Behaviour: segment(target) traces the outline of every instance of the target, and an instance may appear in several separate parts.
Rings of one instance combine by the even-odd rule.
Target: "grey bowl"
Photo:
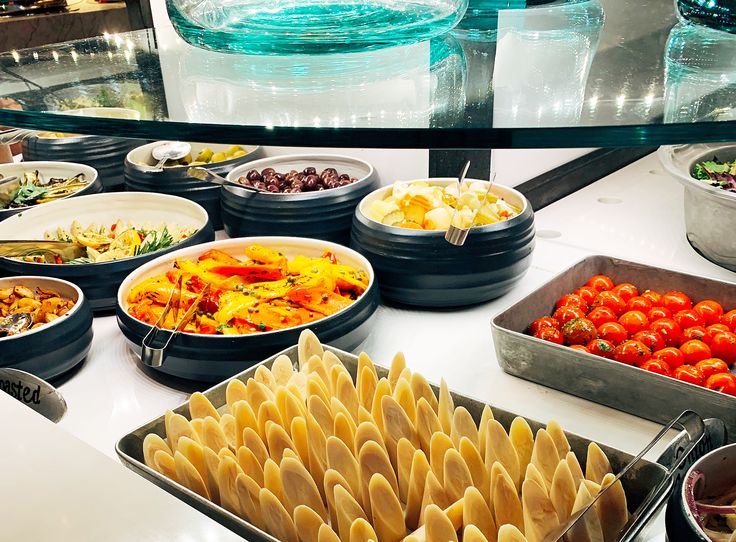
[[[736,271],[736,253],[732,237],[723,233],[733,231],[736,226],[736,194],[712,186],[691,176],[692,167],[698,162],[712,159],[715,154],[721,160],[736,160],[736,144],[704,144],[668,146],[659,147],[658,156],[666,171],[685,187],[684,208],[687,239],[696,251],[711,262],[732,271]]]
[[[279,156],[258,160],[233,169],[227,177],[232,183],[252,169],[261,170],[270,167],[279,172],[287,172],[293,169],[300,171],[309,166],[315,167],[318,172],[328,167],[334,167],[340,173],[347,173],[359,179],[354,183],[343,187],[316,192],[307,192],[295,194],[265,193],[254,193],[233,185],[223,187],[221,194],[222,214],[225,231],[232,237],[255,235],[274,235],[308,237],[335,242],[347,245],[350,237],[350,227],[354,210],[363,197],[379,186],[379,179],[373,167],[366,162],[348,156],[325,154],[300,154]]]
[[[96,169],[105,191],[121,190],[124,185],[123,167],[125,157],[129,150],[141,144],[140,140],[98,136],[76,136],[61,138],[39,137],[31,137],[23,140],[22,151],[25,160],[50,160],[85,164]]]
[[[130,191],[153,192],[175,195],[194,201],[203,207],[208,213],[215,229],[222,229],[222,222],[220,204],[220,187],[191,178],[186,173],[188,166],[167,167],[162,170],[151,170],[156,161],[151,156],[152,150],[162,142],[154,142],[133,149],[126,155],[124,166],[125,188]],[[261,146],[241,145],[247,153],[245,156],[212,164],[200,166],[225,177],[233,168],[261,157],[263,153]],[[194,158],[202,148],[209,147],[217,152],[226,150],[230,145],[196,143],[192,142],[192,154]]]
[[[704,495],[713,496],[721,494],[736,485],[736,443],[713,450],[696,461],[685,474],[685,480],[694,470],[701,470],[705,475],[705,485],[702,490]],[[685,497],[685,484],[680,484],[679,492],[668,504],[666,514],[667,537],[670,542],[711,542],[711,540],[700,527],[688,507]]]
[[[41,327],[13,336],[0,338],[0,366],[11,367],[31,373],[43,379],[52,379],[60,376],[72,369],[86,357],[90,349],[93,335],[92,326],[92,312],[90,304],[80,288],[69,282],[53,278],[33,276],[19,276],[0,279],[0,289],[22,284],[32,289],[38,287],[53,290],[65,297],[75,300],[75,305],[67,314]]]
[[[312,324],[255,334],[231,336],[182,333],[176,338],[162,366],[151,370],[163,375],[197,381],[219,382],[297,342],[301,331],[308,326],[326,343],[352,351],[362,343],[371,331],[374,314],[379,304],[378,291],[373,271],[367,260],[347,247],[311,239],[288,237],[250,237],[224,240],[184,249],[160,257],[135,270],[123,281],[118,292],[116,312],[119,326],[133,349],[139,352],[142,340],[151,329],[150,325],[136,319],[128,314],[127,296],[131,288],[146,278],[167,272],[176,258],[195,258],[207,250],[215,248],[242,258],[244,247],[255,243],[277,248],[289,257],[303,254],[312,257],[320,256],[325,249],[332,250],[342,262],[364,269],[370,276],[369,286],[360,298],[344,309]]]
[[[492,192],[523,209],[520,215],[506,221],[486,226],[472,228],[464,245],[460,247],[450,245],[444,238],[446,232],[415,230],[383,225],[367,217],[362,211],[373,199],[383,199],[391,187],[384,187],[367,196],[356,209],[353,221],[351,247],[367,257],[375,269],[383,298],[409,305],[432,307],[453,307],[475,304],[497,298],[509,291],[524,275],[530,266],[534,242],[534,215],[530,204],[522,194],[508,187],[494,185]],[[430,182],[444,183],[457,182],[453,179],[430,179]]]
[[[20,176],[27,171],[37,170],[43,175],[47,177],[54,176],[72,176],[83,172],[90,182],[85,187],[70,195],[59,199],[66,199],[74,197],[99,193],[104,190],[96,170],[88,165],[65,162],[31,161],[33,162],[25,162],[5,164],[0,164],[0,177]],[[0,221],[4,220],[11,216],[29,209],[36,206],[29,206],[20,208],[4,209],[0,209]],[[15,190],[17,184],[11,187],[3,187],[3,189]]]
[[[147,222],[154,224],[163,222],[196,227],[198,232],[174,246],[154,253],[108,262],[84,264],[67,264],[63,265],[27,262],[8,258],[0,258],[0,268],[10,274],[27,275],[40,275],[68,280],[82,288],[94,311],[109,310],[115,307],[118,287],[125,277],[133,270],[167,252],[214,240],[214,231],[205,210],[195,203],[182,198],[162,194],[140,193],[108,193],[73,198],[44,204],[15,215],[0,223],[0,239],[43,239],[44,232],[59,227],[69,228],[73,220],[77,220],[84,226],[94,223],[109,224],[121,219],[143,224]]]

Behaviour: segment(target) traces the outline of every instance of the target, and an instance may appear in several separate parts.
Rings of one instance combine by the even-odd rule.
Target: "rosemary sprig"
[[[152,232],[143,232],[145,235],[145,241],[135,249],[134,257],[136,256],[153,252],[172,246],[174,243],[173,238],[165,225],[160,233]]]

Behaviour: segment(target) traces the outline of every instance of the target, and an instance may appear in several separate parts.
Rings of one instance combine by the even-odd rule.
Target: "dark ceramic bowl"
[[[43,379],[53,379],[69,371],[82,361],[89,352],[93,336],[92,325],[92,311],[89,303],[80,288],[69,282],[53,278],[33,276],[19,276],[0,279],[0,289],[22,285],[34,290],[39,287],[57,292],[62,296],[75,301],[75,305],[69,312],[55,320],[38,328],[13,336],[0,338],[0,366],[19,369],[31,373]]]
[[[30,161],[32,162],[25,162],[5,164],[0,165],[0,180],[13,176],[21,177],[24,172],[38,170],[43,177],[47,179],[53,177],[70,177],[84,172],[88,185],[79,190],[61,199],[66,199],[74,197],[99,193],[103,188],[97,172],[91,167],[86,165],[66,162]],[[0,209],[0,221],[18,213],[23,212],[36,206],[5,209]],[[19,183],[12,183],[12,185],[2,187],[3,192],[15,190]]]
[[[519,215],[506,221],[486,226],[472,228],[463,247],[454,246],[445,241],[445,231],[432,231],[416,230],[384,225],[367,217],[363,211],[372,201],[385,198],[393,187],[387,186],[375,191],[362,200],[355,212],[353,221],[351,247],[365,256],[374,267],[383,297],[403,304],[431,307],[449,307],[471,305],[497,298],[509,291],[524,275],[530,266],[535,234],[533,212],[529,203],[521,193],[508,187],[494,185],[492,192],[523,210]],[[432,184],[449,184],[457,181],[453,179],[429,179]]]
[[[186,198],[199,204],[207,211],[215,229],[222,229],[222,222],[220,204],[220,186],[193,179],[187,175],[188,166],[167,167],[162,170],[152,170],[157,161],[151,156],[152,150],[163,142],[158,141],[138,147],[130,151],[125,158],[124,171],[126,190],[170,194]],[[247,152],[244,156],[216,163],[199,166],[225,177],[233,168],[256,159],[262,156],[262,148],[258,146],[240,145]],[[230,145],[193,143],[191,155],[195,158],[203,148],[208,147],[215,152],[224,152]]]
[[[318,172],[332,166],[340,173],[346,173],[358,179],[355,183],[343,187],[316,192],[307,192],[295,194],[265,193],[255,193],[234,186],[224,186],[221,193],[222,211],[224,227],[229,236],[272,235],[308,237],[335,242],[347,245],[350,237],[350,226],[355,208],[363,197],[379,186],[379,179],[371,165],[361,160],[341,155],[304,154],[278,156],[254,161],[232,170],[227,178],[233,183],[252,169],[260,171],[269,167],[279,172],[300,171],[309,166],[315,167]]]
[[[337,313],[311,324],[280,330],[247,335],[230,336],[183,333],[176,338],[162,366],[155,370],[167,375],[198,381],[219,382],[233,375],[297,342],[300,332],[308,326],[322,341],[338,348],[352,351],[364,341],[371,329],[373,316],[379,304],[378,292],[373,271],[368,261],[357,253],[343,246],[319,240],[289,237],[252,237],[225,240],[187,248],[160,257],[135,270],[124,280],[119,289],[116,309],[119,326],[133,348],[139,353],[142,340],[153,327],[128,315],[127,297],[130,290],[144,279],[167,272],[175,259],[194,259],[207,250],[215,248],[242,259],[245,247],[254,244],[276,248],[291,258],[300,254],[317,258],[327,249],[331,250],[341,262],[366,271],[370,277],[369,287],[355,302]]]
[[[44,239],[44,232],[61,227],[68,230],[73,220],[78,220],[83,227],[93,224],[111,224],[119,219],[142,225],[146,223],[154,224],[167,223],[198,228],[198,232],[173,247],[149,254],[107,262],[84,264],[55,264],[35,263],[0,257],[0,268],[10,274],[39,275],[65,279],[81,287],[94,310],[109,310],[115,307],[118,287],[124,278],[134,269],[166,252],[214,240],[214,231],[205,210],[194,202],[174,196],[146,193],[109,193],[84,196],[48,203],[15,215],[0,223],[0,239]]]
[[[714,497],[724,494],[736,486],[736,444],[731,444],[714,450],[697,460],[687,472],[684,479],[686,480],[693,471],[700,470],[705,474],[705,480],[696,488],[695,497],[701,496]],[[666,516],[667,537],[670,542],[712,542],[699,525],[687,505],[685,494],[685,484],[682,484],[676,497],[670,500],[667,507]]]
[[[22,151],[25,160],[50,160],[85,164],[96,169],[105,191],[112,191],[121,190],[124,186],[123,166],[126,154],[133,148],[141,144],[140,140],[98,136],[79,136],[59,138],[34,136],[23,140]]]

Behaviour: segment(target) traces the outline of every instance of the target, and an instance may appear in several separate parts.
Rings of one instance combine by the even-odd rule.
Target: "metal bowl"
[[[154,148],[162,143],[160,141],[140,146],[130,151],[125,158],[124,171],[126,189],[131,191],[154,192],[180,196],[196,202],[207,210],[215,229],[222,229],[222,222],[220,204],[220,187],[191,178],[186,174],[188,166],[167,167],[162,170],[151,170],[157,161],[152,158],[151,153]],[[224,176],[235,167],[261,157],[263,153],[261,146],[241,145],[246,152],[245,156],[211,164],[201,166],[219,175]],[[192,156],[195,157],[205,147],[209,147],[215,152],[225,151],[230,145],[197,143],[192,142]]]
[[[103,188],[96,170],[89,166],[81,164],[65,162],[33,161],[17,163],[0,164],[0,179],[15,176],[21,177],[24,172],[37,170],[45,177],[69,177],[83,172],[89,182],[86,186],[70,195],[59,199],[66,199],[79,196],[100,193]],[[25,211],[36,206],[28,206],[19,208],[5,209],[0,209],[0,221],[20,212]],[[3,186],[3,191],[16,189],[19,183],[14,183],[13,186]]]
[[[158,252],[109,262],[65,265],[28,262],[7,258],[0,258],[0,269],[14,274],[29,275],[41,275],[69,280],[82,288],[94,311],[114,309],[118,286],[129,273],[143,264],[167,252],[213,240],[214,231],[205,210],[194,202],[175,196],[146,193],[110,193],[85,196],[48,203],[15,215],[0,223],[0,239],[43,239],[44,232],[60,227],[69,228],[73,220],[77,220],[85,227],[90,224],[110,224],[119,219],[126,220],[139,224],[175,223],[182,226],[192,226],[199,229],[196,233],[175,246]]]
[[[140,140],[98,136],[83,136],[78,136],[58,138],[34,136],[23,140],[22,151],[25,160],[51,160],[65,162],[73,162],[85,164],[97,170],[99,176],[105,191],[122,190],[124,181],[123,169],[125,157],[129,150],[141,144]]]
[[[30,276],[0,278],[0,289],[21,285],[34,289],[38,287],[55,291],[65,297],[75,301],[74,307],[63,316],[38,328],[13,336],[0,338],[0,366],[16,368],[33,374],[44,379],[51,379],[66,373],[82,361],[89,352],[93,336],[92,325],[92,311],[89,302],[80,288],[69,282],[54,278]]]
[[[445,231],[414,230],[384,225],[367,217],[363,211],[372,201],[385,198],[392,187],[388,186],[378,189],[362,200],[356,209],[353,221],[351,247],[366,256],[376,271],[383,297],[403,304],[432,307],[449,307],[471,305],[497,298],[509,291],[524,275],[531,264],[531,257],[534,246],[534,215],[530,204],[522,194],[508,187],[494,185],[492,192],[522,209],[519,215],[506,221],[486,226],[472,228],[464,245],[460,247],[450,245],[445,239]],[[431,184],[446,185],[457,181],[453,179],[428,179]]]
[[[685,480],[694,470],[701,470],[705,475],[705,485],[697,490],[702,495],[715,496],[721,494],[736,485],[736,444],[731,444],[714,450],[697,460],[686,473]],[[666,514],[667,537],[670,542],[688,542],[692,541],[705,542],[712,542],[699,525],[688,507],[685,495],[685,485],[681,484],[678,494],[668,504]]]
[[[255,235],[289,235],[327,240],[347,245],[350,237],[350,225],[355,208],[363,197],[379,186],[379,179],[373,167],[365,161],[346,156],[329,154],[300,154],[272,157],[254,161],[234,169],[226,176],[232,183],[252,169],[260,171],[269,167],[279,172],[298,171],[311,166],[320,171],[328,167],[334,167],[340,173],[346,173],[358,179],[355,183],[342,187],[316,192],[305,192],[296,194],[266,193],[255,193],[233,186],[224,186],[221,192],[222,215],[225,231],[232,237]]]
[[[736,252],[732,238],[723,232],[729,232],[736,228],[736,194],[712,186],[691,176],[692,167],[698,162],[711,159],[715,156],[722,160],[736,160],[736,143],[729,144],[704,144],[669,146],[659,147],[658,156],[666,171],[684,186],[685,191],[684,206],[687,239],[696,251],[712,262],[731,271],[736,271]]]
[[[136,319],[128,314],[127,296],[132,288],[146,278],[164,273],[171,269],[175,259],[194,259],[207,250],[215,248],[242,259],[245,246],[257,244],[276,248],[291,258],[300,254],[313,257],[320,256],[326,249],[332,251],[341,262],[365,270],[370,276],[369,286],[360,298],[344,309],[313,324],[249,335],[225,336],[184,333],[177,337],[163,365],[155,370],[164,374],[190,380],[218,382],[235,374],[287,347],[297,343],[300,331],[309,326],[323,341],[339,348],[352,351],[364,341],[372,328],[372,318],[379,304],[379,298],[374,274],[369,262],[359,254],[341,245],[311,239],[288,237],[251,237],[225,240],[179,250],[158,258],[135,270],[123,281],[118,292],[116,312],[119,326],[133,348],[139,353],[141,342],[152,326]]]

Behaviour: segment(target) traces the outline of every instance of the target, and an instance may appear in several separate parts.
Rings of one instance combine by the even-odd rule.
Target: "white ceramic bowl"
[[[119,284],[130,271],[166,252],[212,240],[214,232],[207,213],[201,206],[186,199],[175,196],[149,193],[106,193],[61,200],[36,207],[15,215],[0,223],[0,239],[43,239],[46,231],[60,227],[68,229],[73,220],[78,220],[83,227],[93,224],[111,224],[119,219],[139,224],[175,223],[181,226],[198,228],[198,232],[171,248],[154,253],[108,262],[84,264],[53,264],[26,262],[7,258],[0,258],[0,268],[15,274],[40,275],[66,279],[80,286],[96,310],[111,309],[115,307],[115,297]]]

